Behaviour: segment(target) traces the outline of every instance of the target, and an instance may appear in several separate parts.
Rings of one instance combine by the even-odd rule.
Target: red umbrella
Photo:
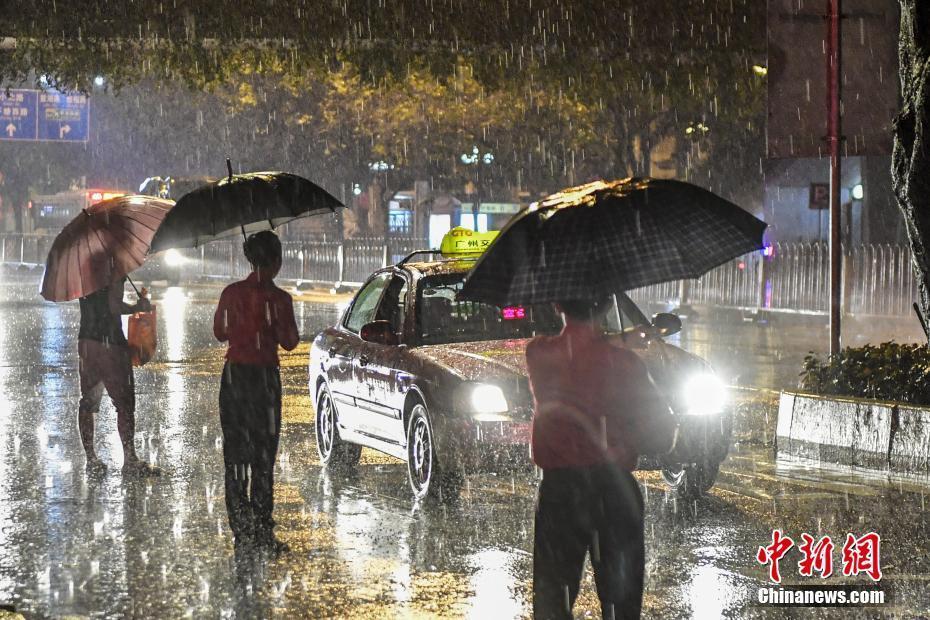
[[[103,201],[85,209],[62,230],[54,241],[48,255],[41,291],[46,300],[60,302],[73,300],[90,294],[103,288],[137,268],[144,262],[154,235],[167,213],[174,205],[173,201],[146,196],[130,195]]]

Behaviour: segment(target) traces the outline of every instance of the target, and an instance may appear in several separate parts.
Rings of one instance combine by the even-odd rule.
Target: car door
[[[358,414],[364,426],[381,439],[397,445],[403,445],[405,441],[405,432],[402,419],[402,409],[407,385],[400,375],[409,376],[402,370],[406,346],[399,344],[387,344],[363,342],[356,363],[358,382],[361,387],[357,400]],[[401,339],[405,319],[406,297],[408,288],[407,279],[401,272],[395,272],[383,294],[373,319],[389,321],[395,334]]]
[[[358,336],[362,326],[373,320],[381,298],[391,278],[390,272],[383,272],[375,275],[361,288],[346,314],[340,327],[340,338],[328,349],[328,354],[331,359],[331,366],[343,369],[342,380],[331,386],[339,414],[339,424],[351,432],[371,435],[373,429],[369,428],[359,414],[357,400],[360,395],[368,396],[368,387],[359,383],[360,378],[357,369],[358,358],[363,353],[366,343]],[[336,373],[328,373],[332,376]]]

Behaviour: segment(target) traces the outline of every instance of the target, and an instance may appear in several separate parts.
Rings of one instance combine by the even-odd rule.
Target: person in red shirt
[[[299,338],[291,296],[272,282],[282,266],[281,242],[271,230],[250,235],[244,244],[244,252],[254,270],[246,279],[232,284],[223,290],[214,318],[214,334],[219,341],[228,343],[219,396],[220,419],[222,428],[225,471],[225,498],[229,521],[237,548],[245,546],[266,548],[276,555],[287,550],[287,546],[274,536],[273,503],[273,473],[281,426],[281,385],[277,349],[279,345],[290,352],[298,345]]]
[[[566,323],[560,335],[535,337],[527,346],[526,355],[530,385],[534,399],[531,447],[532,459],[543,471],[535,517],[534,552],[534,615],[536,619],[572,618],[572,608],[579,591],[585,557],[590,552],[603,618],[640,618],[644,567],[643,498],[633,474],[640,451],[667,452],[673,448],[676,431],[674,417],[655,387],[643,362],[633,351],[611,344],[599,326],[613,302],[610,297],[594,301],[564,301],[555,305]]]

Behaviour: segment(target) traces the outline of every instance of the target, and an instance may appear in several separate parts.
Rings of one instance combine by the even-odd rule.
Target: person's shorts
[[[135,399],[133,371],[129,346],[108,344],[94,340],[82,339],[78,341],[81,397],[80,404],[80,412],[98,412],[105,388],[118,412],[134,413]]]

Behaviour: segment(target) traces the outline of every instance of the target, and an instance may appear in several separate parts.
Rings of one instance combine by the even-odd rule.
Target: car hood
[[[427,345],[410,350],[413,355],[423,360],[440,366],[464,380],[471,381],[481,381],[525,378],[527,374],[525,351],[529,339],[515,339]],[[708,364],[701,358],[687,352],[676,346],[654,340],[648,347],[632,349],[643,359],[658,384],[676,380],[681,373],[706,368]]]
[[[527,373],[526,366],[525,349],[529,339],[516,339],[428,345],[421,346],[411,350],[411,354],[423,360],[437,365],[466,381],[481,381],[493,379],[516,379],[526,377]]]

